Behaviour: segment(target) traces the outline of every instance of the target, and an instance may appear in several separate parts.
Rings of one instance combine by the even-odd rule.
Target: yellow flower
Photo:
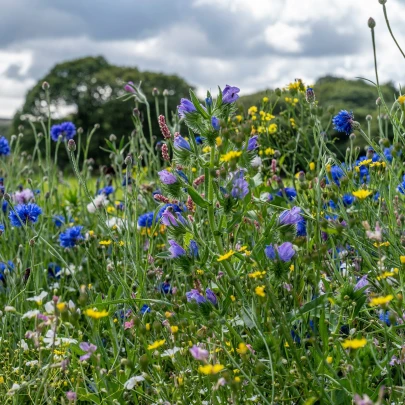
[[[397,100],[399,104],[405,105],[405,95],[401,95]]]
[[[107,206],[107,211],[108,213],[112,213],[115,212],[115,208],[111,206],[109,206],[108,208]]]
[[[171,332],[174,334],[178,332],[179,328],[178,326],[171,326]]]
[[[106,310],[98,311],[90,308],[84,311],[84,313],[88,316],[94,319],[99,319],[105,317],[107,317],[109,314]]]
[[[202,149],[203,153],[209,153],[211,151],[211,147],[207,146],[206,146]]]
[[[156,341],[150,345],[148,345],[147,349],[149,350],[153,350],[158,348],[165,344],[165,340],[164,339]]]
[[[181,384],[182,386],[184,381],[183,377],[177,377],[178,384],[181,386]]]
[[[275,151],[275,150],[269,147],[269,148],[266,149],[264,153],[267,155],[274,155]]]
[[[386,247],[390,246],[390,242],[386,241],[387,242],[375,242],[373,245],[373,246],[378,247]]]
[[[273,123],[274,124],[270,124],[268,128],[268,132],[271,134],[273,134],[277,132],[277,124]]]
[[[333,360],[334,359],[330,356],[329,356],[326,358],[326,362],[329,364],[331,364]]]
[[[310,170],[313,171],[315,170],[316,166],[314,162],[310,162],[309,165]]]
[[[4,377],[2,376],[0,376],[0,384],[3,384],[4,382]]]
[[[220,364],[216,364],[214,365],[206,364],[208,365],[200,366],[199,368],[199,372],[206,375],[213,375],[218,373],[224,369],[224,366]]]
[[[289,269],[291,272],[294,271],[295,267],[294,268],[294,264],[291,264],[289,268]]]
[[[405,256],[400,256],[400,260],[401,264],[405,264]]]
[[[225,260],[226,260],[232,256],[235,252],[232,250],[230,250],[230,251],[221,256],[220,255],[218,259],[216,260],[219,262]]]
[[[222,145],[222,141],[221,137],[218,136],[216,139],[216,144],[218,147]]]
[[[367,344],[367,340],[364,338],[360,339],[352,339],[354,340],[349,339],[345,340],[342,344],[342,347],[345,349],[349,348],[354,349],[362,348],[363,347]]]
[[[220,160],[224,162],[228,162],[241,156],[242,155],[242,151],[231,151],[223,155],[222,155]]]
[[[365,199],[366,198],[373,193],[367,190],[362,189],[351,193],[355,196],[355,197],[361,200]]]
[[[89,236],[92,237],[94,236],[94,232],[95,231],[91,230],[89,231],[88,232]]]
[[[165,317],[168,318],[170,318],[173,314],[171,312],[167,311],[165,313]]]
[[[241,115],[238,115],[234,118],[236,118],[238,122],[241,122],[243,118]]]
[[[191,169],[193,173],[197,172],[197,168],[194,167]]]
[[[59,311],[62,311],[67,307],[66,304],[67,303],[61,302],[57,304],[56,305],[56,306]]]
[[[257,286],[255,289],[255,293],[261,297],[265,297],[265,294],[266,296],[264,289],[265,291],[265,286],[263,285],[261,286]]]
[[[241,380],[242,379],[238,376],[237,375],[234,379],[235,382],[239,383]]]
[[[239,354],[243,355],[247,353],[249,349],[248,348],[245,343],[241,342],[240,344],[239,342],[238,349],[236,350]]]
[[[263,97],[262,101],[265,103],[267,103],[269,100],[269,98],[267,97]]]
[[[256,112],[257,114],[258,108],[255,106],[251,106],[248,110],[248,114],[250,115],[254,115]]]
[[[235,302],[236,301],[236,297],[233,295],[230,296],[232,302]]]
[[[394,276],[396,274],[395,270],[394,272],[387,272],[387,271],[383,273],[379,276],[377,276],[377,280],[386,279],[386,278]]]
[[[394,298],[393,295],[388,295],[384,297],[376,297],[371,299],[369,305],[372,306],[384,305],[387,304]]]
[[[112,242],[111,240],[102,240],[104,241],[100,241],[99,244],[99,245],[106,246],[110,245]]]
[[[263,278],[263,276],[267,273],[264,271],[256,271],[252,273],[249,273],[248,276],[250,278]]]
[[[197,269],[196,273],[197,271],[197,274],[202,275],[204,274],[204,271],[201,269]]]
[[[121,240],[121,241],[118,242],[119,246],[121,246],[121,247],[125,245],[125,242]]]
[[[145,329],[148,331],[150,331],[151,327],[150,323],[148,323],[145,325]]]

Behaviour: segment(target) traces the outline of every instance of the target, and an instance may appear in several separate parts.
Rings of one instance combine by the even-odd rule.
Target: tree
[[[85,134],[93,128],[95,124],[99,124],[100,128],[94,135],[90,146],[89,155],[101,164],[105,161],[106,155],[99,147],[105,145],[104,139],[114,132],[119,140],[122,136],[129,136],[134,129],[131,117],[134,105],[131,101],[125,102],[117,98],[125,94],[124,87],[127,82],[131,81],[137,84],[142,80],[142,88],[150,104],[154,136],[161,137],[156,119],[156,111],[154,98],[151,91],[155,88],[160,89],[160,95],[165,88],[169,91],[169,111],[175,111],[181,97],[187,97],[191,86],[178,76],[149,72],[142,72],[135,67],[122,67],[109,64],[103,57],[87,57],[58,64],[28,92],[23,108],[15,114],[9,133],[17,133],[19,125],[24,124],[23,147],[27,150],[31,150],[34,144],[34,137],[30,126],[20,119],[29,116],[46,118],[48,113],[48,106],[42,86],[43,82],[48,82],[50,86],[50,101],[51,113],[56,123],[68,120],[73,121],[77,128],[82,127]],[[61,153],[59,161],[63,165],[68,160],[61,147]],[[164,112],[163,97],[159,96],[159,110]],[[139,108],[142,115],[146,117],[146,107],[141,104]]]

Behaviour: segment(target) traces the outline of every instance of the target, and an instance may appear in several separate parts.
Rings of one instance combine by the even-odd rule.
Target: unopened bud
[[[140,112],[138,108],[134,108],[133,111],[133,115],[136,117],[140,117]]]
[[[385,3],[386,5],[387,0],[378,0],[380,4],[384,5]]]
[[[124,165],[131,166],[133,161],[132,162],[132,158],[129,154],[125,159],[124,163],[126,164]]]
[[[112,133],[109,137],[109,139],[111,142],[115,142],[117,139],[117,137],[113,134]]]
[[[275,93],[279,98],[281,95],[281,90],[278,88],[275,89]]]
[[[31,247],[35,246],[35,239],[30,239],[29,244]]]
[[[45,91],[47,91],[50,87],[49,83],[45,81],[42,83],[42,89]]]
[[[159,90],[155,87],[154,89],[153,87],[152,94],[154,97],[155,97],[159,95]]]
[[[76,150],[76,145],[74,140],[72,139],[71,138],[68,142],[68,146],[67,144],[68,150],[72,152]]]
[[[162,95],[163,93],[164,98],[165,97],[169,96],[169,91],[166,89],[164,89]]]
[[[366,116],[366,120],[369,121],[373,120],[372,119],[372,117],[370,114]]]
[[[350,140],[355,140],[356,138],[356,134],[355,133],[351,133],[349,137]]]
[[[370,29],[374,29],[376,25],[376,22],[375,21],[371,16],[368,21],[368,26]]]
[[[3,198],[8,202],[12,201],[11,200],[11,197],[9,193],[5,193]]]
[[[100,128],[100,124],[96,123],[94,126],[95,129],[99,129]]]
[[[376,100],[376,105],[379,106],[382,104],[381,98],[379,96]]]

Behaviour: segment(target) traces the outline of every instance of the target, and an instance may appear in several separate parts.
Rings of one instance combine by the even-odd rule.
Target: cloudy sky
[[[244,95],[263,88],[282,86],[298,77],[310,82],[323,75],[330,74],[352,78],[359,76],[374,79],[371,41],[367,21],[370,16],[375,17],[379,63],[380,80],[405,84],[405,62],[389,36],[378,0],[0,0],[0,117],[10,117],[22,105],[26,91],[58,62],[89,55],[103,55],[112,63],[123,65],[137,65],[140,69],[179,74],[201,90],[227,84],[240,86]],[[390,21],[399,40],[405,46],[405,26],[402,19],[405,14],[405,0],[388,0],[387,4]]]

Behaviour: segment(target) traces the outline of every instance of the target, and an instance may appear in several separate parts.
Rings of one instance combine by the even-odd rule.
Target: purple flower
[[[190,253],[192,257],[198,258],[199,254],[199,250],[196,241],[192,240],[190,240],[189,249]]]
[[[215,294],[211,289],[207,288],[205,292],[206,293],[206,297],[215,307],[218,303],[218,302],[217,298]]]
[[[166,170],[165,170],[158,172],[160,179],[163,184],[169,185],[173,184],[177,182],[177,178],[173,174]]]
[[[247,181],[244,178],[240,177],[235,179],[233,183],[233,187],[231,191],[231,195],[235,198],[242,199],[249,193],[249,189]]]
[[[23,190],[15,192],[14,196],[13,194],[13,199],[15,203],[20,204],[26,204],[32,200],[34,200],[34,194],[32,190],[30,189],[23,189]]]
[[[265,253],[266,257],[272,260],[275,260],[276,258],[276,253],[274,248],[273,245],[267,245],[265,249]]]
[[[281,213],[279,217],[279,224],[282,225],[294,225],[301,221],[304,218],[299,214],[301,213],[301,209],[300,208],[295,206],[290,210],[286,210]]]
[[[226,85],[223,91],[222,96],[222,102],[226,104],[232,103],[236,101],[239,97],[238,93],[240,92],[240,89],[236,87],[232,86]]]
[[[72,391],[68,391],[67,393],[66,391],[66,397],[68,400],[69,401],[75,401],[77,399],[77,395],[76,392]]]
[[[219,120],[217,117],[213,116],[211,119],[211,123],[213,128],[218,131],[220,129],[220,125]]]
[[[355,291],[360,289],[368,285],[369,284],[367,279],[368,275],[367,274],[365,275],[359,279],[354,288]]]
[[[205,360],[209,357],[209,353],[207,350],[203,349],[202,350],[199,346],[193,345],[193,347],[189,349],[190,352],[192,356],[195,360],[201,360],[199,361]]]
[[[293,246],[290,242],[286,242],[281,245],[275,248],[271,245],[266,246],[265,251],[266,257],[272,260],[276,260],[278,256],[278,258],[282,261],[287,262],[289,262],[295,254],[295,249],[294,251]]]
[[[93,353],[97,350],[97,346],[90,343],[85,342],[81,342],[79,346],[80,346],[81,350],[85,351],[86,352],[84,355],[80,356],[80,361],[84,361],[89,359]]]
[[[294,251],[293,246],[290,242],[286,242],[284,243],[278,247],[278,253],[280,260],[284,261],[285,262],[289,262],[295,254],[295,249]]]
[[[258,143],[257,138],[258,140],[258,135],[255,135],[248,140],[248,144],[247,149],[249,151],[251,151],[257,148],[258,147]]]
[[[178,114],[180,118],[184,118],[186,114],[191,113],[196,111],[196,109],[192,102],[190,100],[183,98],[180,100],[180,104],[177,108],[178,110]]]
[[[171,247],[169,249],[172,258],[177,258],[182,256],[186,254],[186,252],[177,242],[173,240],[170,240],[168,241]]]
[[[184,149],[191,150],[190,145],[180,134],[177,134],[177,137],[175,134],[174,143],[174,147],[177,149]]]
[[[165,211],[163,213],[161,219],[161,223],[166,226],[171,226],[178,227],[180,223],[185,224],[185,220],[180,214],[176,213],[177,217],[177,219],[173,213],[173,211],[172,207],[167,207]]]
[[[190,290],[192,291],[186,292],[187,301],[189,302],[193,302],[194,301],[198,304],[202,304],[206,302],[206,300],[204,296],[200,294],[198,290],[194,289]]]

